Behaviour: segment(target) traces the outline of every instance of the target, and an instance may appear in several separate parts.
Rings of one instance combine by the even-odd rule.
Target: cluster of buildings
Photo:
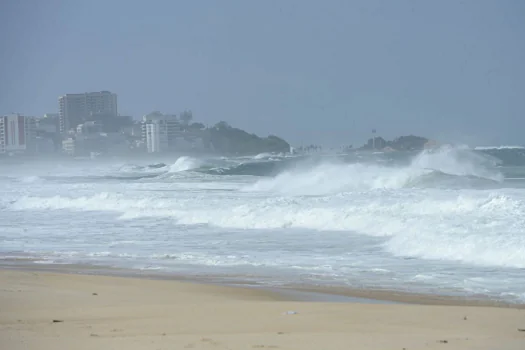
[[[36,152],[37,146],[35,119],[16,114],[3,116],[0,117],[0,154],[11,152]]]
[[[59,113],[47,114],[40,118],[15,114],[0,116],[0,155],[63,154],[73,156],[92,156],[103,154],[150,153],[161,153],[177,151],[202,150],[206,148],[204,125],[197,123],[190,124],[191,112],[185,112],[183,120],[175,115],[168,115],[156,112],[143,116],[142,120],[136,121],[131,117],[118,114],[117,94],[107,91],[76,94],[66,94],[58,98]]]
[[[139,147],[145,150],[149,153],[154,153],[175,151],[182,150],[201,150],[206,148],[203,135],[203,131],[204,125],[200,124],[195,127],[188,127],[187,123],[178,119],[176,115],[165,115],[159,112],[154,112],[144,116],[140,124],[141,128],[141,141],[139,141]]]

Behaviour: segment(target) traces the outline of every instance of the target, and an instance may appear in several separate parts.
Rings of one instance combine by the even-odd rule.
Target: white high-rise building
[[[6,151],[6,142],[5,137],[6,123],[4,119],[4,117],[0,117],[0,154],[4,154]]]
[[[149,153],[155,153],[168,151],[174,149],[177,137],[182,134],[181,124],[175,115],[164,115],[159,112],[154,112],[147,115],[143,116],[142,127],[142,135],[143,141],[146,146]]]
[[[161,120],[146,124],[146,146],[149,153],[156,153],[164,151],[168,149],[168,136],[166,124],[164,121]]]
[[[94,92],[78,94],[67,94],[59,97],[59,127],[62,134],[67,133],[70,129],[74,129],[80,124],[96,115],[107,117],[117,117],[117,95],[108,91],[103,91],[99,92]]]
[[[0,117],[0,153],[34,153],[36,150],[36,123],[34,117],[29,117],[18,114],[14,114]]]
[[[0,154],[4,154],[6,151],[5,149],[6,145],[5,138],[5,134],[6,124],[4,120],[4,117],[0,117]]]

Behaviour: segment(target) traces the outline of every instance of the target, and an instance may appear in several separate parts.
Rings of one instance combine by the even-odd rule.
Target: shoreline
[[[9,350],[122,349],[132,350],[153,349],[161,350],[176,349],[288,349],[292,350],[347,349],[442,349],[444,345],[448,350],[481,349],[522,350],[525,343],[525,312],[514,308],[378,303],[305,301],[268,290],[243,286],[230,286],[169,279],[109,276],[95,274],[0,268],[0,337],[2,346]]]
[[[51,273],[74,275],[100,276],[137,279],[171,281],[238,288],[245,288],[267,292],[277,295],[284,299],[292,301],[361,303],[368,304],[401,304],[447,306],[469,306],[508,308],[525,310],[525,303],[514,303],[492,299],[487,296],[453,296],[441,294],[420,293],[388,289],[348,287],[328,285],[303,284],[293,283],[276,286],[268,285],[252,281],[241,275],[194,275],[163,272],[156,272],[152,270],[139,270],[124,268],[117,268],[106,266],[82,264],[47,264],[43,263],[31,264],[32,260],[26,259],[6,259],[0,261],[0,271],[5,270]]]

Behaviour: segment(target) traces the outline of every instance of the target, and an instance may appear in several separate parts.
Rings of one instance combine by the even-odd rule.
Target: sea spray
[[[181,172],[199,168],[201,166],[202,162],[198,159],[191,157],[185,156],[181,156],[183,157],[178,158],[174,164],[169,167],[169,172],[175,173],[176,172]]]
[[[479,155],[472,152],[448,147],[432,151],[423,151],[414,158],[408,166],[388,166],[375,163],[345,163],[338,159],[331,158],[315,166],[295,164],[292,170],[285,170],[273,178],[259,180],[254,184],[246,187],[245,191],[265,191],[276,192],[289,195],[318,195],[350,191],[374,190],[383,189],[398,189],[408,187],[423,187],[430,186],[441,180],[450,182],[450,180],[437,177],[431,178],[427,176],[433,173],[463,177],[469,177],[494,181],[503,181],[503,175],[496,169],[487,167],[493,164],[488,156]],[[434,183],[424,180],[426,179],[434,180]]]
[[[1,253],[5,256],[28,256],[50,263],[81,263],[137,269],[156,269],[168,272],[251,277],[254,282],[272,284],[307,283],[407,290],[414,292],[467,296],[474,293],[508,301],[525,301],[524,253],[525,241],[525,181],[521,180],[525,172],[520,149],[471,150],[463,148],[441,149],[421,152],[384,152],[376,154],[361,152],[312,156],[277,157],[193,157],[198,164],[182,166],[186,159],[170,172],[177,160],[153,159],[125,165],[93,160],[11,167],[0,176]],[[31,176],[37,176],[41,181],[21,182]],[[222,174],[212,172],[218,169],[225,170]]]
[[[426,150],[422,152],[414,158],[411,164],[411,168],[430,169],[438,171],[446,174],[458,176],[472,176],[497,181],[503,181],[503,176],[495,166],[499,164],[498,160],[485,154],[476,153],[466,149],[445,146],[435,150]]]

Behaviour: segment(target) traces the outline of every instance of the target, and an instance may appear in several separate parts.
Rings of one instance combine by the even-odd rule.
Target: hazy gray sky
[[[57,111],[57,97],[62,94],[106,90],[119,94],[119,113],[138,117],[153,110],[174,114],[190,107],[196,118],[210,124],[223,119],[234,125],[259,134],[275,133],[296,144],[314,142],[333,145],[363,143],[374,126],[386,138],[410,133],[447,140],[480,144],[525,144],[525,0],[416,1],[287,0],[275,1],[224,0],[166,1],[100,0],[79,1],[41,0],[2,0],[0,6],[0,113],[18,112],[34,116]]]

